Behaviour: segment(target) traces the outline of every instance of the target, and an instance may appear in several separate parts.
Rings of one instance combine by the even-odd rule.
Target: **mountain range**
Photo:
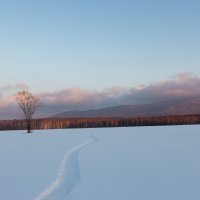
[[[80,110],[68,111],[57,114],[51,117],[56,118],[76,118],[103,117],[134,117],[153,116],[174,115],[198,114],[200,114],[200,97],[193,97],[191,98],[184,98],[159,102],[146,104],[128,105],[122,105],[116,106],[97,109],[94,109],[82,111]]]

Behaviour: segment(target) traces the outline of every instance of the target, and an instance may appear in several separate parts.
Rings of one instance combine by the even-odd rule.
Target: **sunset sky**
[[[145,103],[162,100],[179,96],[200,95],[198,90],[200,82],[200,1],[196,0],[89,0],[1,0],[0,5],[0,64],[1,68],[0,79],[0,119],[16,117],[13,95],[18,91],[26,89],[42,99],[47,105],[44,115],[72,109],[88,109],[123,104],[130,104]]]

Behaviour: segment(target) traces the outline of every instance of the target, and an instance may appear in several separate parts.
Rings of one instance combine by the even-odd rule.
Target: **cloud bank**
[[[200,83],[200,77],[194,75],[190,73],[183,73],[172,76],[167,80],[162,80],[158,82],[154,82],[146,85],[140,85],[130,88],[122,88],[118,87],[108,88],[102,91],[97,91],[83,90],[79,88],[72,88],[53,93],[46,93],[40,94],[40,98],[50,106],[59,107],[63,110],[64,107],[66,111],[67,110],[71,110],[82,109],[80,110],[88,109],[104,107],[110,106],[130,104],[139,104],[156,102],[174,99],[181,98],[200,96],[200,89],[199,91]]]
[[[140,104],[156,102],[171,100],[173,99],[200,96],[200,77],[196,76],[191,73],[182,73],[180,74],[176,74],[170,77],[166,80],[162,80],[157,82],[153,82],[148,84],[139,85],[129,88],[116,87],[108,88],[100,91],[98,90],[86,90],[79,88],[68,88],[60,91],[52,92],[46,92],[35,94],[44,103],[45,107],[40,110],[39,117],[48,116],[52,115],[69,110],[78,110],[95,109],[99,108],[119,105],[134,104]],[[11,115],[10,111],[12,107],[16,107],[15,101],[13,96],[7,97],[3,96],[5,90],[12,89],[27,89],[28,87],[24,84],[17,84],[13,86],[0,86],[0,112],[5,113],[7,109],[7,115],[8,117],[19,113],[17,112],[14,114],[14,110],[12,108],[13,114]],[[0,118],[6,118],[6,114],[3,116],[0,114]]]

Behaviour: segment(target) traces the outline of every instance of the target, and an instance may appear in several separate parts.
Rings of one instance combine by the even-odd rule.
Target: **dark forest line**
[[[183,125],[196,124],[200,124],[200,115],[178,115],[176,116],[170,116],[148,117],[144,117],[122,118],[52,118],[36,119],[32,120],[31,126],[32,130],[43,129],[57,129],[78,128],[91,128],[112,127],[116,127],[147,126],[151,126],[174,125]],[[0,120],[0,130],[26,130],[26,121],[24,120]]]

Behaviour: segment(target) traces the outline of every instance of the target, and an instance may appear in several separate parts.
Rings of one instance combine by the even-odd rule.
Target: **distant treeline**
[[[33,130],[38,129],[55,129],[78,128],[87,128],[110,127],[117,127],[140,126],[150,126],[173,125],[177,125],[196,124],[200,124],[200,115],[178,115],[176,116],[170,116],[148,117],[144,117],[122,118],[58,118],[54,118],[36,119],[32,120],[32,125],[31,125]],[[24,120],[0,120],[0,130],[25,130],[26,128],[26,121]]]

